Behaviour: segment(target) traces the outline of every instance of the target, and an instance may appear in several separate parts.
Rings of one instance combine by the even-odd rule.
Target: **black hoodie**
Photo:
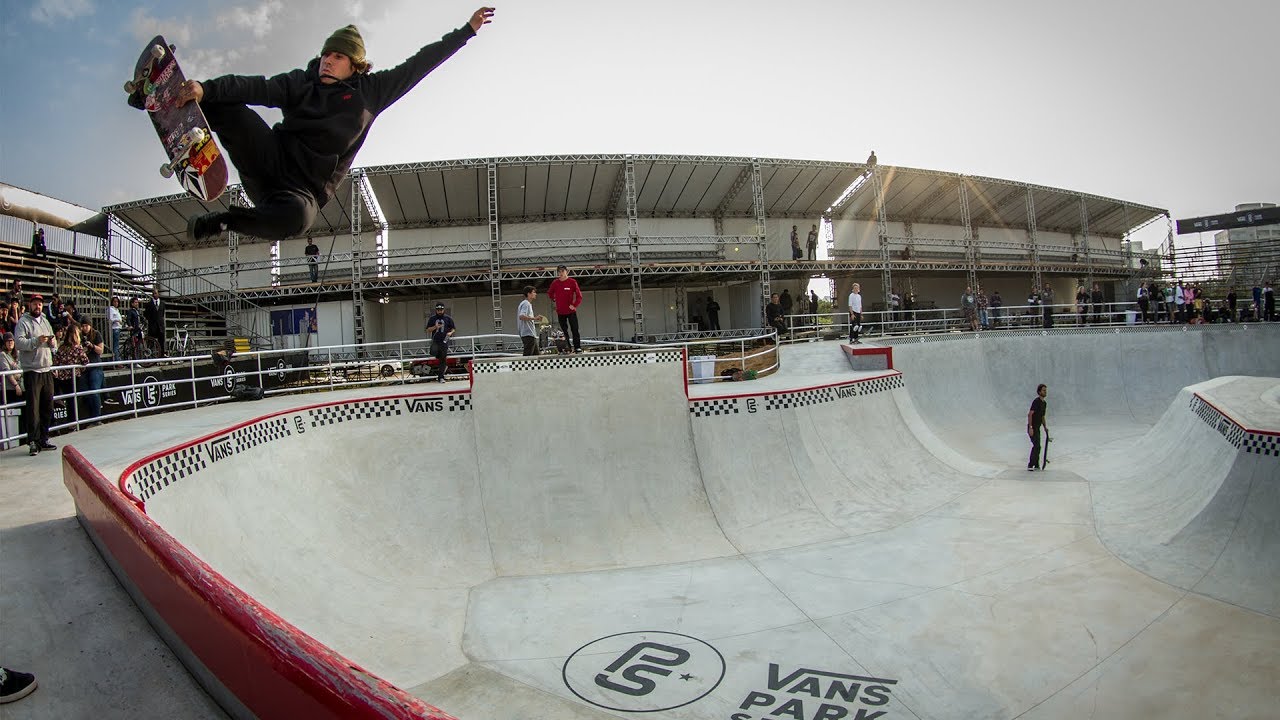
[[[414,87],[417,83],[464,45],[476,32],[467,24],[424,47],[397,67],[384,71],[356,74],[344,81],[326,85],[319,80],[319,58],[312,59],[305,70],[298,69],[272,77],[227,75],[203,82],[203,105],[220,103],[253,105],[280,108],[284,118],[274,126],[286,167],[284,180],[298,183],[314,195],[321,207],[331,198],[338,184],[344,179],[376,116]]]

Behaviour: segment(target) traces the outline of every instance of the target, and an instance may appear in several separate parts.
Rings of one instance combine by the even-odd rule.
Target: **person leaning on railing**
[[[125,316],[125,322],[130,331],[130,341],[133,345],[135,349],[135,360],[136,358],[136,348],[141,345],[143,331],[142,330],[142,316],[139,297],[131,298],[130,307]]]
[[[0,372],[20,371],[21,367],[16,357],[15,340],[14,335],[10,332],[5,332],[0,337]],[[23,396],[20,372],[4,376],[4,404],[16,402]]]
[[[80,326],[73,323],[58,332],[60,338],[58,348],[53,355],[52,361],[54,366],[73,366],[53,370],[56,396],[75,392],[77,384],[89,362],[88,356],[81,342]],[[68,414],[71,418],[78,418],[75,410],[77,398],[70,398],[70,405],[72,409]]]
[[[104,343],[102,337],[93,326],[88,317],[81,317],[81,344],[87,356],[89,365],[84,374],[85,382],[81,390],[95,391],[83,397],[83,405],[85,409],[85,419],[96,419],[101,413],[101,395],[96,392],[102,389],[104,382],[104,371],[101,365],[102,357],[104,350]]]

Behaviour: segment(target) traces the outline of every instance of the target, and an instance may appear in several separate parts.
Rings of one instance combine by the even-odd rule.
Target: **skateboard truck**
[[[180,139],[175,154],[175,160],[164,164],[160,168],[160,174],[166,178],[171,178],[179,166],[188,162],[190,150],[204,143],[209,137],[209,133],[202,128],[194,128],[183,135]]]
[[[153,59],[153,63],[147,67],[145,73],[139,73],[135,78],[124,83],[124,88],[125,92],[131,95],[141,88],[144,88],[149,80],[151,69],[154,65],[154,61],[157,61],[164,57],[166,51],[165,47],[159,44],[155,44],[149,49]],[[171,45],[167,48],[171,52],[177,48]]]

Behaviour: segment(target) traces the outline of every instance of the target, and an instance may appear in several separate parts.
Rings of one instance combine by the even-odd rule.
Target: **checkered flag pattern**
[[[292,434],[288,417],[275,417],[235,430],[231,435],[235,453],[243,452],[259,445],[287,437]]]
[[[196,444],[181,449],[176,452],[161,457],[137,469],[126,481],[127,489],[140,500],[146,502],[164,488],[186,477],[202,470],[207,466],[207,460],[203,450],[203,444]]]
[[[1247,433],[1242,448],[1245,452],[1275,458],[1280,458],[1280,436],[1270,434],[1254,433]]]
[[[471,410],[471,398],[470,394],[461,394],[457,395],[451,395],[447,397],[447,410],[451,412],[458,411],[467,411]]]
[[[1224,415],[1198,395],[1193,395],[1190,402],[1191,411],[1212,428],[1222,435],[1224,439],[1234,447],[1239,448],[1244,435],[1243,428],[1236,423],[1230,418]]]
[[[1270,457],[1280,457],[1280,436],[1263,432],[1255,432],[1247,430],[1233,419],[1218,410],[1198,395],[1193,395],[1190,404],[1190,410],[1211,427],[1218,431],[1229,444],[1245,452]]]
[[[834,388],[822,388],[815,390],[806,390],[765,396],[765,411],[772,410],[796,408],[833,401],[838,397]]]
[[[372,400],[330,405],[312,409],[308,411],[311,421],[311,427],[315,428],[343,422],[401,415],[400,407],[397,400]]]
[[[719,399],[696,401],[690,403],[689,412],[695,417],[704,417],[739,414],[739,401],[735,397],[727,399]]]
[[[684,361],[682,351],[665,349],[649,351],[587,353],[567,355],[547,355],[497,360],[473,361],[473,371],[477,374],[488,374],[501,372],[596,367],[624,366],[644,364],[677,363]]]

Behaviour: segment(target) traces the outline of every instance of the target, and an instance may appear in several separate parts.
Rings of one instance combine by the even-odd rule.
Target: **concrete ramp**
[[[818,718],[994,718],[1139,717],[1274,717],[1280,650],[1280,493],[1276,480],[1280,380],[1234,377],[1169,387],[1230,364],[1280,375],[1275,358],[1252,349],[1279,336],[1228,328],[1225,332],[1094,333],[944,339],[894,345],[898,374],[821,373],[845,361],[838,344],[806,346],[793,370],[757,381],[686,389],[683,352],[668,349],[474,361],[471,390],[383,388],[307,406],[307,396],[136,421],[191,421],[226,428],[137,461],[121,477],[150,517],[129,506],[131,523],[159,523],[218,572],[281,617],[341,654],[336,683],[391,680],[387,698],[411,694],[469,720],[600,720],[640,713],[679,720]],[[1023,418],[1036,381],[1050,384],[1055,457],[1047,473],[1026,473]],[[294,665],[255,664],[274,689],[293,687]],[[203,586],[178,578],[184,591],[222,611]],[[222,639],[222,625],[191,628],[184,637]],[[254,634],[235,647],[261,647]]]
[[[611,354],[609,366],[588,354],[557,359],[476,361],[473,393],[477,460],[495,567],[499,575],[521,575],[606,569],[718,557],[737,552],[720,531],[705,494],[690,426],[682,353],[672,350]]]
[[[197,440],[171,456],[172,462],[144,468],[130,479],[129,488],[146,503],[147,513],[184,545],[234,583],[340,653],[375,668],[393,683],[413,684],[463,665],[460,636],[466,612],[465,589],[494,576],[475,463],[476,452],[467,395],[442,393],[428,396],[400,397],[296,409]]]
[[[957,451],[978,461],[1011,463],[1028,454],[1024,419],[1038,383],[1049,385],[1050,428],[1072,429],[1059,435],[1051,450],[1060,458],[1091,451],[1098,446],[1122,438],[1136,439],[1157,422],[1182,388],[1222,375],[1280,376],[1280,334],[1275,328],[1252,326],[1207,326],[1200,328],[1147,330],[1067,329],[1041,333],[1003,332],[885,340],[894,347],[894,366],[903,372],[913,405],[933,433]]]
[[[1267,399],[1280,391],[1280,379],[1225,377],[1190,386],[1181,392],[1157,423],[1138,443],[1123,442],[1101,450],[1091,459],[1072,459],[1067,466],[1091,481],[1098,536],[1112,552],[1136,568],[1170,584],[1275,616],[1280,614],[1280,486],[1277,459],[1280,422],[1262,430],[1242,424],[1236,417],[1249,417],[1266,422],[1280,416],[1280,406]]]

